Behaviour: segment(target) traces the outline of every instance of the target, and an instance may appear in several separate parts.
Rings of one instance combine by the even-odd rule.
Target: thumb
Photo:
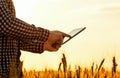
[[[44,50],[49,51],[56,51],[60,48],[58,48],[54,45],[53,45],[52,41],[46,41],[44,44]]]
[[[51,45],[48,45],[46,50],[49,51],[57,51],[59,49]]]

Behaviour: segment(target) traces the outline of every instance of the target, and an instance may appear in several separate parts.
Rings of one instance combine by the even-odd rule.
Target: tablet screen
[[[67,37],[64,38],[63,44],[64,44],[73,38],[81,32],[87,28],[85,27],[80,27],[82,28],[77,28],[73,30],[69,33],[67,34],[71,35],[71,38]]]

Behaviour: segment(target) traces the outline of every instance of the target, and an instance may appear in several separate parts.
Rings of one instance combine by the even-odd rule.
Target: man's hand
[[[64,37],[71,37],[71,36],[63,32],[59,31],[50,31],[50,34],[47,41],[44,43],[44,50],[51,51],[57,51],[61,46],[63,42]]]

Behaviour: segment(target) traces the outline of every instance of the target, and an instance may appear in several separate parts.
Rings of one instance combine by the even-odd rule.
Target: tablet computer
[[[86,27],[83,27],[74,29],[69,33],[67,34],[71,35],[71,38],[67,37],[64,38],[63,43],[64,44],[73,38],[80,33],[86,29]]]

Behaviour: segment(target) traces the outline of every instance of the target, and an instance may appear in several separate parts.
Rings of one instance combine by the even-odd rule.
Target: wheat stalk
[[[115,56],[114,56],[112,61],[113,63],[112,72],[112,76],[113,78],[116,72],[117,63],[116,62]]]
[[[63,68],[64,74],[64,78],[66,78],[67,65],[67,62],[65,54],[63,52],[62,64],[63,62]]]
[[[92,74],[91,72],[93,78],[94,73],[94,61],[91,67]]]
[[[96,77],[99,78],[99,72],[105,60],[105,57],[101,62],[99,66],[96,74],[95,77],[96,78]]]

